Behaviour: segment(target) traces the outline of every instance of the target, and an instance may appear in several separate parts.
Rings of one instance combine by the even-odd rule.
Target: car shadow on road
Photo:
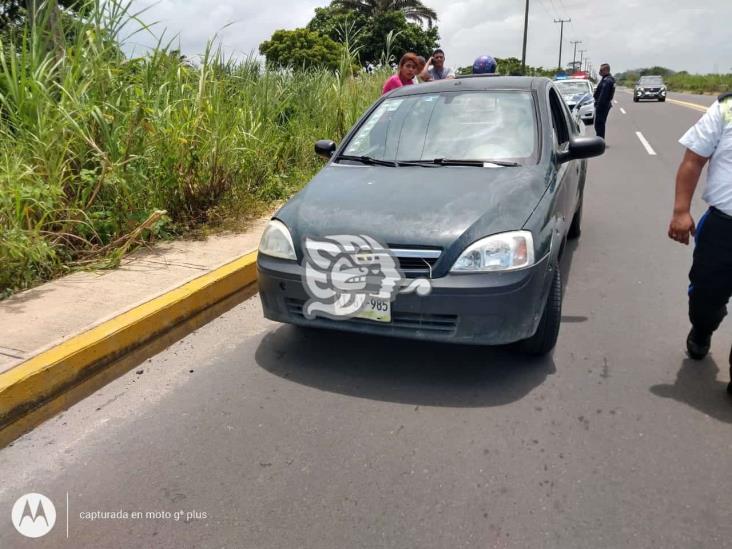
[[[265,335],[254,356],[260,366],[273,374],[291,381],[326,391],[375,400],[417,405],[455,407],[487,407],[504,405],[520,400],[541,384],[556,371],[551,355],[540,358],[525,357],[508,347],[495,348],[434,343],[316,329],[304,329],[293,326],[283,326]]]
[[[670,398],[690,406],[717,420],[728,423],[732,423],[732,398],[726,391],[727,382],[716,380],[720,369],[711,356],[700,362],[688,358],[683,361],[674,384],[655,385],[649,389],[654,395],[664,398]]]

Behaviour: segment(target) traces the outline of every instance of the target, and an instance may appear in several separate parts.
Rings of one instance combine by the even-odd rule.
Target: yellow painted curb
[[[252,252],[219,268],[74,337],[28,360],[0,375],[0,430],[21,419],[38,407],[70,390],[124,355],[164,334],[194,316],[224,300],[256,282],[256,252]]]

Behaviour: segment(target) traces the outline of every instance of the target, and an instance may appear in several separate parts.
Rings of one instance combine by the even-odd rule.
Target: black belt
[[[723,219],[732,221],[732,216],[725,213],[713,206],[710,207],[711,212],[718,216],[719,217],[723,218]]]

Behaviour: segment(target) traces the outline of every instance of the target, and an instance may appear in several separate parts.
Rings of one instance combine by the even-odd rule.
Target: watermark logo
[[[361,235],[335,235],[317,239],[306,237],[303,241],[304,262],[303,283],[310,297],[303,310],[304,317],[311,319],[321,315],[333,319],[342,319],[356,316],[384,320],[380,313],[387,313],[390,319],[390,305],[399,293],[415,293],[426,296],[431,290],[430,280],[423,278],[412,280],[409,284],[400,269],[398,260],[388,248],[369,236]]]
[[[38,538],[44,536],[50,532],[54,525],[56,520],[56,510],[54,505],[50,499],[42,494],[34,493],[30,493],[22,496],[15,502],[11,513],[13,525],[19,533],[26,537],[33,538]]]

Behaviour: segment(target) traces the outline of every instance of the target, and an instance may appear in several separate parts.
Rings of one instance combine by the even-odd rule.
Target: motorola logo
[[[41,494],[35,493],[31,493],[21,496],[15,503],[12,510],[12,522],[17,531],[24,536],[31,538],[37,538],[48,534],[55,524],[56,518],[56,513],[55,506],[49,498]]]

